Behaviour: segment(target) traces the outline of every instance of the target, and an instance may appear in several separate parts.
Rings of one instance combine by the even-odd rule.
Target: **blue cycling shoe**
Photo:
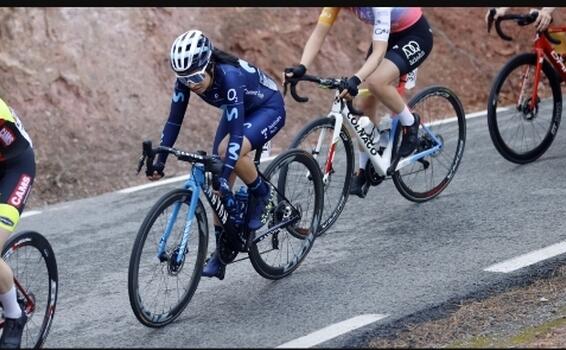
[[[223,280],[225,275],[225,269],[226,265],[220,260],[218,252],[218,248],[207,260],[204,267],[202,272],[202,276],[209,277],[216,277],[221,280]]]
[[[254,231],[260,229],[267,221],[267,214],[272,206],[272,201],[271,203],[272,195],[271,186],[266,185],[268,188],[265,195],[256,199],[252,204],[252,205],[249,209],[249,218],[248,225],[249,229]]]

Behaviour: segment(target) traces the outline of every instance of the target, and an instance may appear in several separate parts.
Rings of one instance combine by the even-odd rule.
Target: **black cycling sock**
[[[265,196],[269,192],[269,188],[267,184],[263,181],[261,177],[258,175],[255,180],[251,183],[247,185],[252,195],[253,195],[257,198],[260,198]]]
[[[220,236],[220,235],[223,230],[222,226],[220,226],[214,225],[215,235],[217,243],[218,241],[218,240]]]

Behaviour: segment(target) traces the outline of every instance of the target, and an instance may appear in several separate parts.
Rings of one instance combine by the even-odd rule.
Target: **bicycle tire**
[[[553,110],[550,119],[548,127],[543,126],[544,132],[544,136],[538,141],[535,140],[532,147],[526,147],[524,151],[519,151],[512,147],[511,142],[504,137],[503,127],[497,120],[503,120],[504,112],[497,112],[497,107],[502,87],[510,78],[511,74],[522,66],[530,66],[534,67],[536,64],[536,54],[532,53],[524,53],[514,57],[506,63],[500,71],[493,83],[488,100],[487,113],[488,126],[490,137],[497,151],[508,161],[518,164],[526,164],[534,161],[543,155],[551,145],[556,135],[561,120],[562,106],[562,97],[560,85],[560,79],[546,59],[543,63],[542,70],[549,81],[553,98],[552,106]],[[524,136],[526,136],[525,129],[531,130],[533,135],[536,133],[536,127],[535,120],[541,120],[538,110],[535,117],[528,119],[529,116],[518,109],[516,103],[515,110],[518,118],[512,117],[513,121],[518,121]],[[530,98],[532,91],[527,91],[526,96]],[[539,86],[543,85],[539,81]]]
[[[190,274],[190,278],[184,293],[174,305],[160,313],[152,311],[147,305],[151,299],[157,299],[161,297],[149,298],[147,304],[140,294],[140,266],[144,245],[151,230],[159,217],[169,208],[179,202],[188,209],[193,191],[187,189],[174,189],[161,197],[149,211],[140,227],[131,252],[128,274],[128,291],[130,304],[135,316],[143,325],[155,328],[162,327],[174,321],[188,305],[196,290],[200,280],[207,251],[208,239],[208,221],[204,207],[199,198],[195,214],[196,220],[192,222],[198,225],[198,241],[196,254],[191,254],[184,258],[180,267],[171,265],[172,257],[177,253],[175,249],[168,249],[169,254],[168,261],[160,261],[156,255],[157,247],[157,241],[151,242],[148,255],[146,260],[153,260],[153,263],[158,263],[157,268],[165,271],[169,277],[179,276],[182,271],[186,266],[186,262],[195,255],[194,266]],[[173,231],[167,243],[178,241],[173,238]],[[175,222],[186,222],[178,216]],[[166,288],[167,278],[159,283],[165,283]],[[189,244],[190,238],[187,247],[190,253]],[[193,225],[191,231],[195,230]]]
[[[57,303],[58,293],[58,271],[57,264],[54,252],[48,240],[44,236],[37,232],[33,231],[22,231],[9,237],[4,246],[2,252],[2,256],[11,268],[17,281],[33,301],[32,303],[24,297],[19,286],[16,284],[18,300],[29,317],[24,329],[21,344],[21,348],[41,348],[45,342],[51,327]],[[35,249],[45,264],[48,279],[41,279],[35,278],[31,280],[25,277],[21,269],[28,269],[38,264],[39,260],[33,259],[34,263],[30,263],[30,253],[26,252],[24,257],[26,261],[22,262],[19,257],[19,252],[29,247]],[[47,282],[47,286],[41,295],[40,288],[35,288],[34,283],[41,284]],[[34,317],[42,313],[43,320],[40,322],[33,322]],[[44,310],[36,303],[40,300],[46,301]],[[31,331],[30,328],[40,323],[38,332]],[[37,333],[37,337],[31,335]],[[37,278],[37,273],[33,275]]]
[[[422,202],[430,200],[436,197],[446,188],[453,178],[460,164],[464,150],[466,138],[466,124],[465,113],[460,100],[454,92],[444,86],[433,85],[424,89],[411,98],[407,104],[412,111],[418,113],[421,118],[421,126],[419,130],[419,145],[417,152],[424,151],[432,144],[429,134],[425,132],[422,125],[426,123],[427,127],[438,137],[442,139],[443,147],[434,154],[405,167],[394,172],[392,176],[393,183],[402,196],[413,202]],[[446,174],[442,173],[439,179],[435,182],[435,168],[445,168]],[[429,98],[435,101],[430,103],[430,107],[436,112],[429,116],[426,110]],[[457,128],[453,138],[448,137],[452,128],[452,120]],[[423,176],[430,176],[430,186],[428,179],[420,180]],[[440,119],[441,112],[450,118]],[[394,139],[399,140],[400,127]],[[439,102],[435,98],[440,98]]]
[[[302,212],[301,218],[305,220],[307,226],[300,229],[294,224],[290,226],[285,226],[278,233],[269,235],[266,239],[254,243],[253,238],[249,246],[249,257],[253,267],[262,277],[274,280],[283,278],[295,271],[303,261],[311,249],[317,235],[317,231],[320,227],[320,223],[324,202],[324,196],[321,172],[317,162],[310,154],[303,150],[297,149],[291,149],[285,151],[275,158],[266,169],[263,175],[272,185],[274,176],[278,176],[277,183],[277,188],[284,198],[280,195],[273,196],[274,208],[269,214],[269,222],[260,230],[255,232],[252,238],[259,237],[258,232],[267,231],[270,225],[277,223],[278,208],[286,208],[288,199],[292,201],[291,205],[297,208],[304,208],[299,199],[293,200],[295,192],[291,193],[289,184],[290,174],[296,174],[297,178],[312,186],[312,192],[314,203],[311,217],[307,217],[306,210]],[[288,255],[287,260],[282,264],[276,265],[272,264],[270,257],[282,256],[281,252],[285,249],[295,254],[290,260]],[[297,192],[300,199],[304,199],[308,194],[305,190]],[[302,165],[299,170],[289,169],[293,165]],[[310,176],[306,176],[305,170],[308,170]],[[270,249],[263,248],[270,244]],[[277,238],[277,247],[274,239]],[[283,234],[283,240],[279,235]],[[275,254],[270,254],[275,250]]]
[[[346,164],[344,178],[342,182],[340,177],[334,176],[334,169],[324,186],[324,190],[325,196],[323,214],[321,221],[321,226],[318,232],[319,236],[326,232],[336,221],[342,212],[347,202],[355,163],[353,143],[348,131],[343,125],[340,134],[340,140],[337,145],[333,164],[336,169],[337,161],[343,157],[336,156],[339,150],[344,150]],[[321,148],[321,152],[316,158],[324,177],[324,170],[330,145],[331,139],[334,129],[334,118],[322,117],[312,121],[302,128],[297,135],[292,141],[289,148],[301,148],[314,155],[314,146],[307,149],[310,145],[305,144],[308,137],[315,134],[319,129],[328,129],[327,134],[330,139],[325,148]],[[344,183],[340,186],[331,186],[335,181]],[[318,133],[312,141],[318,140]]]

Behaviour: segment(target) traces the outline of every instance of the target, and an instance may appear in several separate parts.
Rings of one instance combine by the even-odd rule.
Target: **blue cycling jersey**
[[[280,94],[274,81],[261,70],[245,61],[240,59],[238,66],[223,63],[215,64],[213,72],[213,81],[211,87],[199,96],[209,104],[218,107],[222,110],[221,120],[227,127],[227,131],[230,135],[224,161],[223,177],[228,178],[236,163],[239,158],[244,135],[245,117],[260,109],[273,103],[271,97],[275,94]],[[172,98],[170,114],[161,137],[161,145],[172,147],[176,140],[187,108],[190,94],[190,89],[178,80],[176,80]],[[165,164],[166,154],[160,154],[160,160]]]

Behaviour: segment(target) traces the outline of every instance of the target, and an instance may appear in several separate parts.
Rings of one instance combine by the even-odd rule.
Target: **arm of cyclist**
[[[351,77],[347,80],[347,84],[346,89],[341,92],[340,97],[350,99],[358,94],[358,86],[370,75],[374,72],[382,61],[385,55],[388,43],[385,41],[375,41],[375,39],[372,43],[372,52],[368,58],[359,70]]]
[[[553,12],[555,8],[553,7],[544,7],[539,10],[538,10],[538,14],[537,18],[533,24],[534,24],[538,32],[541,32],[546,30],[550,24],[552,20],[552,12]],[[531,14],[533,11],[537,11],[536,9],[531,9]]]
[[[165,146],[172,147],[176,141],[188,106],[190,91],[188,87],[176,80],[171,102],[170,114],[167,121],[164,126],[161,136],[160,145]],[[153,163],[154,173],[147,178],[152,181],[158,180],[164,176],[164,168],[168,154],[164,153],[160,153],[156,158],[154,165]]]
[[[384,57],[387,49],[391,26],[391,8],[385,7],[373,7],[372,9],[374,13],[374,21],[372,39],[372,52],[359,70],[351,77],[347,80],[347,88],[339,96],[343,98],[349,99],[357,95],[359,85],[377,69]]]
[[[305,45],[299,65],[292,67],[286,68],[283,74],[283,81],[285,81],[285,77],[299,77],[303,76],[318,54],[336,16],[338,11],[338,8],[333,8],[325,7],[322,12],[316,25]],[[329,15],[331,18],[329,21]]]
[[[509,8],[510,7],[497,7],[495,8],[494,8],[496,12],[495,11],[494,19],[496,19],[501,16],[505,15],[508,12]],[[486,23],[488,23],[489,15],[490,15],[491,7],[486,13],[485,18],[484,18]]]

